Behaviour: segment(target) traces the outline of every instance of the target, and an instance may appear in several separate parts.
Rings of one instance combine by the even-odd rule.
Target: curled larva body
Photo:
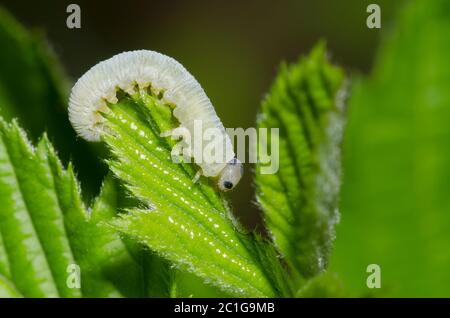
[[[175,105],[173,113],[183,127],[193,134],[195,121],[201,121],[203,132],[212,128],[219,132],[219,137],[225,150],[223,159],[218,162],[203,161],[202,152],[194,152],[192,156],[195,162],[200,166],[202,174],[208,177],[220,177],[222,171],[233,177],[234,182],[230,185],[230,180],[223,180],[219,187],[223,190],[229,190],[239,181],[242,171],[240,162],[236,163],[231,141],[206,94],[198,82],[182,65],[172,58],[154,51],[141,50],[121,53],[94,66],[77,81],[72,90],[69,102],[69,118],[74,128],[80,136],[89,141],[99,141],[102,133],[104,120],[99,111],[107,111],[106,101],[113,103],[117,102],[116,92],[118,87],[128,93],[133,94],[136,86],[141,90],[150,86],[152,90],[163,91],[163,101]],[[235,167],[230,171],[230,167]]]

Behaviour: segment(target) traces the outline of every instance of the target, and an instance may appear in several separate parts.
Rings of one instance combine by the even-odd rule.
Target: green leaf
[[[182,271],[177,271],[176,276],[176,285],[177,297],[184,298],[190,298],[194,297],[199,298],[227,298],[231,297],[231,295],[218,288],[214,286],[209,284],[205,284],[201,278],[191,273]]]
[[[7,278],[2,275],[0,275],[0,298],[15,298],[22,297],[22,296],[16,289],[13,283],[8,280]]]
[[[146,295],[149,282],[145,280],[145,273],[155,270],[152,266],[144,266],[142,259],[136,259],[130,250],[134,248],[147,258],[151,257],[134,243],[126,243],[106,223],[116,216],[118,205],[117,183],[110,177],[106,180],[99,197],[89,213],[81,200],[79,187],[70,164],[65,170],[45,135],[34,149],[14,120],[10,125],[0,119],[0,207],[0,287],[0,291],[4,296],[47,297],[97,297],[128,296],[141,297]],[[80,266],[81,280],[81,289],[70,287],[67,282],[70,278],[72,264]]]
[[[300,277],[307,278],[317,274],[325,269],[334,235],[334,226],[338,221],[337,203],[340,184],[340,146],[344,121],[343,88],[344,76],[342,70],[328,63],[325,54],[325,45],[321,43],[312,50],[308,57],[303,57],[296,63],[290,66],[283,64],[270,92],[263,102],[257,125],[259,129],[268,129],[268,137],[269,153],[275,158],[279,157],[279,170],[275,173],[267,173],[263,170],[270,164],[258,163],[256,173],[257,199],[263,210],[266,222],[276,244],[287,260]],[[279,151],[271,139],[277,137],[269,130],[272,128],[279,128]],[[260,134],[260,139],[265,142],[264,135]]]
[[[90,199],[97,192],[106,169],[97,158],[98,147],[94,147],[77,137],[68,119],[67,112],[68,93],[70,84],[62,69],[55,55],[46,40],[44,34],[35,31],[29,32],[6,11],[0,7],[0,71],[0,116],[9,121],[15,118],[20,118],[22,127],[27,131],[31,140],[35,143],[45,130],[59,152],[60,158],[66,163],[71,159],[80,171],[79,177]]]
[[[119,297],[123,296],[138,297],[143,297],[143,274],[139,261],[134,258],[128,247],[121,239],[119,235],[107,227],[106,223],[116,216],[118,206],[119,190],[116,182],[110,176],[105,181],[100,195],[95,202],[89,214],[81,210],[67,213],[64,217],[68,227],[67,234],[71,241],[73,252],[76,259],[81,268],[81,274],[83,296],[92,297]],[[73,202],[72,198],[67,202]]]
[[[62,193],[58,193],[57,185],[52,173],[47,152],[47,138],[42,139],[37,148],[33,149],[15,122],[11,126],[1,121],[0,126],[1,131],[0,154],[0,201],[2,208],[0,212],[1,221],[0,230],[9,265],[9,269],[2,274],[10,278],[18,289],[26,296],[42,297],[69,296],[79,296],[80,292],[76,289],[69,289],[66,285],[66,269],[68,265],[75,263],[66,235],[61,210]]]
[[[296,295],[297,297],[306,298],[341,298],[349,296],[343,285],[342,281],[338,277],[336,274],[330,273],[329,271],[323,272],[312,278],[307,281],[305,285],[300,288]]]
[[[0,64],[2,71],[0,75],[0,89],[2,104],[0,110],[3,118],[10,119],[20,114],[24,118],[25,126],[33,132],[33,136],[37,137],[41,135],[44,121],[46,117],[55,113],[41,111],[56,108],[64,109],[64,104],[68,90],[68,84],[63,75],[56,75],[56,62],[51,53],[40,37],[27,32],[6,10],[0,8],[0,41],[2,48],[0,55]],[[35,105],[35,109],[28,108],[31,104]],[[28,116],[31,110],[34,116]],[[59,80],[53,80],[56,76]]]
[[[344,180],[341,209],[344,216],[339,231],[331,268],[340,274],[349,289],[356,295],[366,294],[369,290],[366,285],[368,265],[374,263],[381,266],[381,289],[376,291],[382,296],[407,297],[450,297],[450,255],[448,251],[450,243],[450,197],[448,191],[450,187],[450,124],[450,35],[450,2],[443,0],[431,1],[410,1],[399,14],[394,31],[382,44],[373,73],[369,78],[360,80],[351,94],[348,127],[345,142]]]
[[[122,232],[129,235],[169,260],[180,270],[194,273],[207,282],[217,286],[235,295],[253,297],[281,296],[290,293],[286,281],[280,280],[280,275],[267,275],[271,269],[263,268],[268,257],[277,258],[273,248],[270,244],[256,243],[252,235],[240,233],[232,216],[229,207],[208,179],[202,177],[195,185],[192,180],[196,171],[195,165],[185,163],[177,164],[172,161],[170,153],[175,141],[160,137],[160,133],[179,126],[169,106],[164,104],[156,97],[143,90],[131,96],[124,96],[117,105],[110,105],[111,111],[107,116],[105,140],[114,155],[114,159],[107,161],[111,169],[125,183],[132,194],[141,201],[140,206],[128,209],[129,214],[125,215],[113,222],[112,226]],[[281,266],[277,259],[271,263],[276,265],[274,271]]]

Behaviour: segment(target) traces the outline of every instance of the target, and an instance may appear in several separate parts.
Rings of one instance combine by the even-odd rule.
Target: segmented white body
[[[116,92],[118,87],[132,95],[137,84],[140,90],[151,86],[152,90],[163,91],[163,101],[176,105],[173,114],[178,120],[190,133],[194,136],[194,120],[201,120],[203,132],[209,128],[216,128],[220,133],[225,150],[223,162],[209,163],[197,158],[195,153],[192,154],[194,161],[201,167],[203,175],[208,177],[217,176],[229,161],[233,159],[235,155],[233,151],[231,142],[209,99],[200,85],[196,80],[182,65],[172,58],[154,51],[141,50],[121,53],[94,66],[77,81],[72,90],[69,103],[69,117],[72,124],[78,134],[88,141],[99,141],[102,133],[104,119],[98,111],[107,111],[106,100],[111,103],[117,103]]]

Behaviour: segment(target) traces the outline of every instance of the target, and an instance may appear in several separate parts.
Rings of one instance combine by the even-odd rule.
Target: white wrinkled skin
[[[234,157],[231,142],[209,99],[200,85],[196,80],[182,65],[172,58],[153,51],[141,50],[121,53],[94,66],[77,81],[72,90],[69,103],[69,118],[75,130],[80,136],[89,141],[99,141],[103,129],[102,124],[104,119],[98,111],[107,111],[105,100],[111,103],[117,103],[116,89],[120,88],[130,94],[134,93],[135,84],[141,89],[151,86],[152,90],[160,91],[164,90],[163,101],[176,105],[173,113],[183,127],[187,128],[193,136],[194,120],[202,120],[203,130],[210,128],[219,128],[226,149],[231,149],[226,155],[223,163],[205,163],[200,159],[194,157],[194,161],[202,168],[202,174],[208,177],[217,176],[229,161]]]

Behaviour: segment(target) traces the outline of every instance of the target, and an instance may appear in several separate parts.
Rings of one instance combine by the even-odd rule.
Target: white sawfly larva
[[[198,158],[195,152],[191,154],[195,163],[199,165],[201,169],[197,176],[201,174],[207,177],[216,177],[219,189],[226,191],[232,189],[239,181],[243,173],[242,163],[235,158],[231,141],[215,111],[213,106],[203,89],[193,76],[178,62],[172,58],[157,52],[145,50],[137,50],[118,54],[95,65],[78,80],[72,89],[69,102],[69,119],[77,133],[87,141],[100,141],[104,129],[102,124],[105,118],[99,113],[108,111],[106,101],[113,104],[118,102],[116,95],[118,88],[130,94],[135,93],[135,88],[143,89],[150,88],[159,92],[164,92],[162,101],[175,105],[173,114],[184,128],[193,134],[194,130],[194,121],[201,121],[203,131],[212,128],[219,132],[220,138],[225,148],[223,161],[211,163]]]

